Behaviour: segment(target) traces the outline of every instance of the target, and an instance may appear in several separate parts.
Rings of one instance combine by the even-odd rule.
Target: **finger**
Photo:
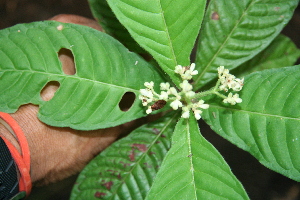
[[[59,22],[68,23],[72,23],[81,25],[88,26],[97,30],[102,31],[103,31],[102,27],[99,25],[97,21],[84,17],[76,15],[68,14],[60,14],[48,19],[50,20],[54,20]]]

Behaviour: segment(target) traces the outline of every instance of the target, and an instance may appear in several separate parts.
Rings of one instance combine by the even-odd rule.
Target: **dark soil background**
[[[296,200],[300,199],[300,184],[267,169],[249,154],[239,149],[216,134],[204,123],[200,121],[202,128],[202,134],[219,150],[231,167],[233,172],[243,184],[251,199],[254,200]],[[0,29],[3,29],[19,23],[24,23],[45,20],[57,14],[76,14],[91,18],[93,17],[90,11],[86,0],[0,0]],[[76,179],[76,175],[72,177],[57,183],[44,187],[34,188],[29,200],[65,200],[69,199],[69,195],[72,187]],[[298,8],[295,13],[293,18],[283,31],[283,33],[291,38],[300,49],[300,9]]]

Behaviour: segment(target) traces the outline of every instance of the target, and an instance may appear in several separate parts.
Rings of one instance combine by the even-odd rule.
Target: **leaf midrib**
[[[165,18],[163,10],[161,4],[162,6],[161,1],[162,0],[158,0],[159,2],[159,3],[161,14],[163,21],[163,22],[165,26],[165,30],[167,34],[167,39],[168,39],[171,50],[173,57],[172,61],[173,59],[175,63],[174,69],[178,64],[177,59],[175,54],[172,41],[170,37],[169,31]]]
[[[231,31],[228,35],[228,36],[224,41],[220,47],[219,47],[217,51],[214,55],[213,57],[209,62],[204,68],[198,77],[195,81],[195,84],[198,84],[199,81],[207,71],[209,66],[210,66],[213,61],[217,58],[217,56],[223,48],[227,42],[231,37],[232,35],[239,25],[241,21],[246,14],[247,12],[248,14],[248,10],[252,5],[253,3],[254,5],[254,0],[252,0],[252,1],[246,9],[244,13],[242,14],[240,18],[235,25]]]
[[[197,192],[197,190],[194,177],[195,177],[195,173],[193,161],[192,150],[191,143],[192,143],[191,139],[190,124],[188,120],[187,123],[187,132],[188,148],[189,152],[188,153],[190,154],[187,154],[192,156],[189,156],[189,160],[191,167],[190,172],[191,170],[192,179],[191,183],[194,189],[194,196],[197,200],[198,199],[197,196],[196,190]]]
[[[76,75],[70,75],[58,74],[43,72],[36,71],[24,70],[3,70],[5,71],[0,71],[0,76],[2,72],[3,73],[8,72],[13,72],[28,73],[41,74],[45,75],[49,77],[50,76],[63,77],[65,79],[71,78],[74,79],[79,79],[81,81],[89,81],[98,84],[106,85],[110,87],[121,88],[119,89],[131,90],[129,91],[139,93],[139,90],[127,87],[120,86],[103,82],[95,80],[84,78],[80,77],[75,74]]]
[[[295,118],[291,117],[283,116],[272,114],[263,113],[252,111],[245,110],[233,108],[224,107],[215,105],[210,105],[210,108],[214,108],[227,110],[235,112],[242,112],[252,114],[268,117],[275,117],[283,119],[296,120],[300,120],[300,118]]]

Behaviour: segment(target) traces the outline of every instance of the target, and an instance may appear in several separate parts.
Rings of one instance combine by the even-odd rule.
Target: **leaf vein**
[[[57,114],[58,113],[64,113],[60,111],[63,110],[69,110],[64,107],[68,107],[66,106],[70,104],[68,103],[72,101],[70,101],[71,97],[75,94],[76,96],[75,92],[79,85],[78,82],[77,82],[74,89],[67,91],[70,92],[68,96],[67,94],[67,98],[64,102],[59,108],[60,109],[52,110],[55,111],[51,113],[50,116],[53,116]],[[57,118],[56,119],[58,122]]]
[[[230,108],[222,106],[212,105],[210,105],[210,107],[218,109],[222,109],[231,111],[232,112],[239,112],[252,114],[259,115],[266,117],[273,117],[286,119],[295,120],[299,121],[300,120],[299,118],[283,116],[274,114],[270,114],[257,112],[255,111],[243,110],[235,108]]]
[[[135,162],[136,164],[128,171],[127,175],[123,178],[122,177],[123,183],[125,183],[125,179],[129,178],[129,175],[132,174],[132,170],[133,171],[138,167],[138,163],[140,163],[147,153],[149,153],[152,148],[156,142],[167,129],[167,128],[172,122],[173,121],[178,117],[179,113],[178,111],[173,117],[168,120],[162,128],[159,134],[157,134],[156,138],[150,143],[145,153]],[[114,191],[113,195],[117,194],[117,191],[121,189],[122,185],[121,183],[120,186]]]
[[[83,80],[85,81],[89,81],[94,83],[99,84],[105,85],[110,87],[123,89],[138,93],[139,93],[139,90],[127,87],[120,86],[103,82],[96,80],[95,80],[84,78],[78,76],[72,75],[74,76],[70,76],[62,74],[57,74],[45,72],[34,71],[28,70],[4,70],[1,72],[16,72],[16,71],[21,73],[26,72],[31,73],[35,73],[45,75],[48,77],[51,76],[62,77],[63,79],[74,78],[72,79],[77,79],[79,81]]]
[[[227,36],[223,43],[219,47],[217,51],[212,58],[208,63],[203,69],[202,71],[196,79],[195,82],[196,83],[200,81],[201,77],[205,76],[204,75],[207,71],[209,66],[212,64],[227,42],[232,36],[233,34],[240,24],[245,15],[249,12],[248,11],[250,8],[255,2],[256,1],[252,1],[252,2],[248,4],[248,5],[241,16],[240,16],[235,25]]]
[[[30,81],[30,77],[32,77],[32,76],[31,74],[27,80],[26,78],[26,80],[21,86],[20,90],[18,90],[18,94],[14,96],[16,97],[15,98],[11,98],[9,102],[10,103],[6,103],[9,104],[15,100],[16,99],[20,98],[21,95],[20,94],[22,93],[23,89],[27,87],[28,82]]]
[[[211,177],[211,178],[216,179],[216,182],[219,181],[223,183],[225,185],[231,188],[238,196],[243,196],[239,193],[241,192],[236,191],[237,187],[233,186],[235,187],[232,187],[225,182],[219,179],[218,177],[212,175],[216,175],[212,173],[213,174],[211,174],[201,171],[200,173],[204,174]],[[205,191],[207,191],[208,192],[224,198],[225,197],[220,195],[222,194],[217,194],[219,193],[215,191],[215,193],[214,193],[210,191],[205,190]],[[218,189],[216,187],[212,187],[211,189],[216,188],[214,189]],[[204,190],[202,187],[201,189],[198,190]]]
[[[161,1],[163,0],[157,0],[161,3],[159,3],[161,12],[160,11],[163,21],[163,22],[165,26],[165,31],[166,31],[169,44],[171,52],[172,52],[172,60],[174,60],[175,64],[174,69],[178,64],[178,62],[175,55],[174,49],[171,38],[170,39],[170,35],[168,27],[166,21],[164,14],[163,16],[164,11],[161,5],[162,5]],[[168,67],[172,69],[172,66],[168,66]]]

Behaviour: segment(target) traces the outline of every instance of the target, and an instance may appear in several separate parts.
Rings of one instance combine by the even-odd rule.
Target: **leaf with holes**
[[[79,199],[97,199],[101,197],[104,199],[120,199],[133,200],[144,199],[151,185],[165,155],[170,147],[170,140],[179,115],[173,112],[159,120],[143,126],[137,129],[125,138],[122,139],[114,143],[89,163],[79,176],[73,189],[71,197],[72,200]]]
[[[175,66],[180,64],[186,66],[190,64],[189,57],[199,31],[203,16],[206,3],[206,0],[172,0],[145,0],[141,1],[131,0],[108,0],[108,3],[119,20],[127,29],[134,39],[155,58],[162,68],[171,78],[175,84],[179,85],[180,81],[179,77],[174,72]]]
[[[266,69],[285,67],[294,65],[297,60],[300,56],[300,51],[293,42],[287,37],[283,35],[279,35],[268,47],[253,58],[232,71],[232,74],[234,74],[239,77],[243,77],[251,73],[256,71],[260,71]]]
[[[126,47],[135,52],[142,53],[144,53],[144,51],[132,38],[128,32],[125,28],[117,19],[108,4],[106,0],[89,0],[89,4],[93,15],[101,25],[107,33],[114,37],[124,44]]]
[[[217,104],[211,103],[209,109],[203,112],[203,119],[211,126],[213,130],[239,147],[249,152],[259,160],[262,164],[271,169],[295,180],[300,181],[300,112],[300,66],[289,67],[267,70],[260,72],[256,72],[245,77],[245,84],[240,94],[243,102],[235,106],[229,106],[221,103]]]
[[[228,199],[232,200],[237,199],[249,199],[243,187],[232,173],[229,167],[217,150],[200,134],[198,125],[196,120],[193,116],[188,119],[189,120],[181,118],[177,124],[172,139],[172,146],[165,158],[146,199],[149,200],[155,199],[171,200],[186,199],[190,200],[199,199]]]
[[[134,101],[129,110],[123,112],[118,105],[125,93],[134,93],[136,98],[145,81],[153,81],[158,84],[164,80],[150,65],[137,55],[128,51],[124,46],[114,39],[107,35],[98,31],[84,26],[47,21],[28,24],[22,24],[0,31],[0,110],[6,112],[15,112],[21,104],[31,103],[40,105],[39,118],[44,122],[53,126],[68,126],[80,130],[106,128],[127,122],[145,115],[145,111],[139,100]],[[65,75],[57,54],[62,47],[71,50],[73,54],[77,72],[73,75]],[[52,81],[59,82],[60,86],[51,101],[43,101],[39,94],[47,83]]]
[[[198,89],[217,77],[217,68],[220,66],[225,66],[225,68],[232,69],[240,65],[253,57],[269,45],[287,23],[290,19],[299,1],[297,0],[267,0],[263,1],[257,0],[225,0],[227,1],[212,0],[209,5],[206,14],[200,36],[196,58],[196,65],[199,72],[195,79],[195,87]]]

